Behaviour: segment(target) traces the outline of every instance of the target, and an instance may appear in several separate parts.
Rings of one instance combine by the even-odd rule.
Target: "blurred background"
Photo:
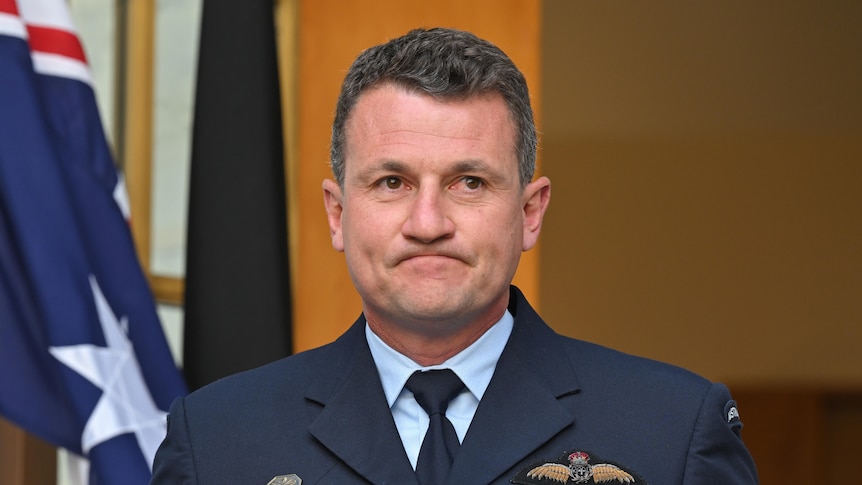
[[[340,254],[332,251],[321,202],[320,180],[327,177],[329,126],[342,75],[358,52],[416,27],[448,26],[469,30],[496,43],[513,58],[528,78],[541,131],[540,170],[552,180],[552,200],[538,248],[526,254],[516,280],[547,321],[561,333],[685,367],[728,385],[739,403],[745,439],[757,462],[762,483],[843,483],[862,444],[862,230],[862,3],[841,1],[607,2],[559,0],[441,0],[433,3],[404,0],[281,0],[274,3],[282,113],[290,263],[290,290],[293,351],[332,341],[361,311]],[[129,185],[137,247],[158,301],[160,315],[179,365],[183,363],[184,303],[191,152],[202,0],[73,0],[71,5],[94,75],[103,121]],[[10,483],[46,483],[32,478],[54,474],[53,449],[1,423],[0,444],[15,453],[0,453]]]

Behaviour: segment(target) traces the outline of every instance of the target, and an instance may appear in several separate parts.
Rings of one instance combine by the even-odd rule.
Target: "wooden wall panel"
[[[761,485],[796,483],[804,484],[825,483],[820,480],[822,473],[821,467],[825,453],[824,433],[826,418],[824,412],[822,395],[810,392],[786,390],[766,391],[733,392],[738,403],[743,424],[742,436],[756,463]]]
[[[54,447],[0,418],[0,484],[9,485],[51,484],[56,482],[56,451]]]
[[[858,476],[859,458],[862,454],[862,393],[853,393],[842,392],[828,395],[824,401],[825,427],[823,431],[824,450],[821,454],[822,460],[816,467],[819,476],[826,484],[844,484],[854,482],[854,477]]]
[[[530,0],[497,0],[417,2],[398,0],[365,1],[359,0],[308,0],[299,2],[297,29],[297,154],[289,171],[295,175],[289,186],[296,195],[292,226],[297,247],[295,252],[294,319],[295,349],[299,351],[327,343],[342,333],[361,311],[361,305],[347,272],[343,256],[332,249],[323,208],[321,182],[330,176],[328,161],[330,129],[335,103],[343,76],[353,59],[362,50],[417,27],[445,26],[469,30],[496,43],[513,58],[525,74],[532,91],[535,109],[539,107],[540,27],[540,3]],[[524,258],[516,281],[534,301],[538,298],[535,248]]]
[[[853,478],[858,458],[862,452],[862,443],[858,440],[862,432],[862,393],[836,389],[777,387],[760,388],[747,387],[732,390],[738,403],[743,423],[742,437],[756,461],[761,485],[780,485],[790,483],[832,485],[855,483]]]

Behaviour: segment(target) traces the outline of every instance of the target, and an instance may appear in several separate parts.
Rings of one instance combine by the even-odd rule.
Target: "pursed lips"
[[[419,258],[433,258],[437,257],[461,260],[465,259],[457,252],[453,250],[441,247],[436,249],[426,248],[422,248],[406,249],[401,253],[397,255],[396,260],[403,261]]]
[[[398,265],[405,264],[409,266],[416,266],[423,269],[429,270],[444,269],[444,267],[454,263],[466,263],[463,259],[455,254],[438,252],[430,253],[424,253],[410,254],[399,259]]]

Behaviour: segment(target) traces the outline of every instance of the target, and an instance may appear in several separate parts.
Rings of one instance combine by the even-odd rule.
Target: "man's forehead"
[[[468,98],[439,98],[393,86],[384,86],[363,94],[354,107],[345,125],[345,151],[349,151],[357,143],[399,143],[412,136],[439,137],[442,143],[448,138],[455,140],[476,140],[493,138],[495,146],[508,137],[512,151],[516,151],[516,125],[501,95],[479,95]]]
[[[357,98],[345,122],[345,129],[349,130],[355,119],[358,108],[366,104],[367,100],[372,97],[379,98],[389,98],[394,103],[400,106],[394,99],[404,96],[427,100],[442,106],[456,107],[478,102],[483,102],[492,105],[498,103],[500,107],[504,108],[509,118],[514,130],[517,124],[512,113],[502,94],[496,91],[490,90],[462,95],[434,95],[421,90],[412,88],[392,82],[381,82],[363,91]]]

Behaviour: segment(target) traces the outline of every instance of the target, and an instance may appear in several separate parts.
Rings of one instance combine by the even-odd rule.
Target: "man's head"
[[[424,365],[442,362],[477,339],[504,314],[520,254],[535,245],[550,195],[550,183],[544,176],[530,183],[535,155],[535,133],[528,103],[520,108],[521,117],[512,117],[512,106],[529,100],[521,75],[499,50],[469,34],[439,30],[415,32],[364,53],[348,75],[349,94],[341,94],[334,132],[334,170],[338,181],[324,180],[323,189],[333,248],[344,252],[352,280],[362,299],[365,316],[371,329],[392,347]],[[511,79],[518,88],[499,88]],[[523,144],[525,130],[530,141]]]
[[[505,102],[516,129],[516,144],[521,185],[525,186],[532,179],[536,166],[537,135],[526,82],[523,75],[504,52],[494,45],[468,32],[439,28],[426,30],[417,29],[386,43],[368,49],[359,55],[346,74],[338,100],[333,124],[330,155],[332,170],[337,182],[343,186],[344,180],[346,125],[360,96],[372,88],[389,83],[439,99],[464,99],[482,94],[498,93]]]

